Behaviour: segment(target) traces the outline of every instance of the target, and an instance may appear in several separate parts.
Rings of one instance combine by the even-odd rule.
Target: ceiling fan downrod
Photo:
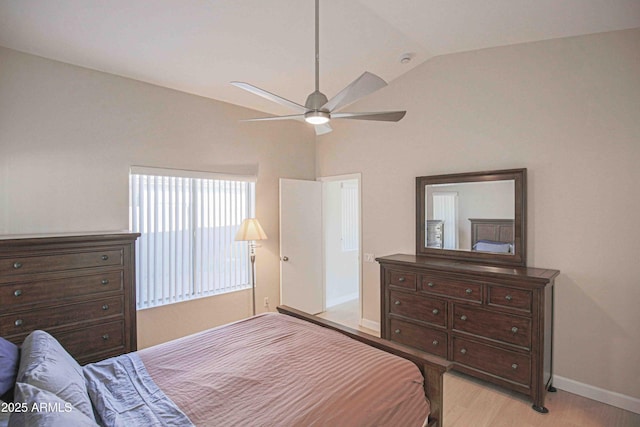
[[[319,0],[315,0],[315,91],[309,95],[305,103],[305,107],[310,110],[304,114],[306,122],[313,124],[325,124],[330,120],[331,116],[329,111],[321,108],[328,102],[328,97],[319,91]]]

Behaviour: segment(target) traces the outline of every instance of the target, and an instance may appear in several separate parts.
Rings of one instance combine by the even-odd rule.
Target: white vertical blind
[[[137,173],[132,169],[130,176],[130,231],[142,233],[136,244],[137,305],[138,309],[150,307],[242,289],[250,287],[250,270],[247,242],[234,242],[234,236],[243,219],[254,216],[255,192],[255,183],[245,179],[238,180],[231,176],[224,180],[219,174],[211,179],[198,176],[179,176],[174,169],[167,177],[154,170],[152,174]]]
[[[458,234],[457,219],[458,215],[457,208],[457,192],[433,192],[433,218],[435,219],[444,221],[443,248],[446,249],[457,249],[458,245]]]
[[[358,234],[359,230],[358,223],[358,186],[357,181],[349,181],[341,183],[341,242],[343,251],[353,251],[358,250]]]

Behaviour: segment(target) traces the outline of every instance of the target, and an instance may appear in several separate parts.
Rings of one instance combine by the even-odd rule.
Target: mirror
[[[526,214],[526,169],[506,170],[420,177],[416,178],[417,223],[416,228],[417,254],[443,258],[462,260],[475,260],[498,264],[526,266],[525,250]]]

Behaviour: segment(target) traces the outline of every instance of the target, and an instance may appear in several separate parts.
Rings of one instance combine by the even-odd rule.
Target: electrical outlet
[[[364,254],[365,258],[365,262],[374,263],[375,261],[375,255],[370,253],[366,253]]]
[[[269,307],[269,299],[270,298],[266,297],[264,299],[264,307]]]

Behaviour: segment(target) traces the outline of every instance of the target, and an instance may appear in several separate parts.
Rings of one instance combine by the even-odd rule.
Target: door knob
[[[280,259],[284,262],[285,262],[289,260],[290,259],[286,256],[284,256]]]

